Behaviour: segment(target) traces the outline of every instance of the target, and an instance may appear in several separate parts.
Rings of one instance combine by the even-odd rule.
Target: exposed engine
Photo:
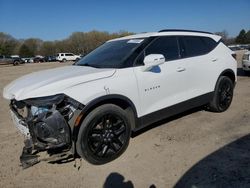
[[[38,162],[37,157],[33,155],[33,151],[39,152],[40,151],[56,149],[61,151],[70,149],[72,145],[71,137],[72,133],[70,122],[80,113],[80,109],[82,108],[81,104],[65,96],[60,95],[47,98],[35,99],[31,99],[20,101],[12,100],[10,105],[12,112],[12,116],[15,123],[18,129],[24,134],[26,138],[22,156],[20,158],[21,162],[24,167],[28,167]]]
[[[42,110],[38,108],[37,107],[37,112],[36,110],[37,115],[34,115],[33,123],[34,127],[33,126],[34,135],[35,133],[37,139],[40,143],[47,144],[47,147],[52,146],[62,146],[68,143],[70,143],[70,129],[63,115],[57,110],[53,109],[49,109],[43,108]]]

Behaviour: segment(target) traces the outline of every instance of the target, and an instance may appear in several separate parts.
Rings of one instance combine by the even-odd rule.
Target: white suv
[[[242,69],[246,72],[250,72],[250,51],[246,51],[248,52],[244,53],[242,61]]]
[[[57,152],[65,152],[78,154],[92,164],[103,164],[114,160],[124,152],[129,142],[131,131],[136,131],[152,123],[192,108],[205,105],[212,111],[223,112],[230,106],[233,96],[233,92],[236,81],[236,61],[233,57],[233,52],[221,42],[221,37],[210,33],[204,32],[181,30],[164,30],[159,32],[138,34],[108,41],[84,57],[74,65],[38,72],[22,77],[6,86],[3,94],[5,98],[10,100],[10,106],[13,119],[16,125],[26,137],[27,141],[21,159],[23,165],[28,166],[37,162],[37,156],[33,155],[32,151],[51,150],[56,149]]]
[[[56,60],[61,62],[72,61],[77,61],[81,58],[79,57],[81,56],[75,55],[72,53],[58,53],[56,56]]]

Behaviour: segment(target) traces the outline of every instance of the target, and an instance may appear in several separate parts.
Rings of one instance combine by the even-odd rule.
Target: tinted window
[[[184,57],[189,57],[203,55],[209,52],[216,47],[216,43],[213,39],[206,37],[187,36],[182,36],[184,37],[180,37],[180,46],[181,56]]]
[[[65,54],[65,56],[73,56],[73,54]]]
[[[177,42],[177,38],[175,37],[161,37],[159,38],[158,38],[154,41],[153,42],[150,46],[145,49],[145,55],[154,54],[160,54],[164,55],[165,59],[167,60],[171,60],[178,59],[179,57],[178,46]]]
[[[201,37],[202,41],[204,42],[210,52],[212,50],[217,46],[217,42],[212,39],[208,37]]]

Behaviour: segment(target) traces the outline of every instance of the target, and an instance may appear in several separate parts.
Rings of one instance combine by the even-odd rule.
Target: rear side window
[[[186,36],[184,36],[182,37],[180,37],[180,46],[181,56],[184,57],[191,57],[196,56],[203,55],[209,52],[216,47],[216,43],[214,40],[207,37]]]
[[[154,54],[160,54],[164,55],[165,59],[167,60],[171,60],[178,59],[179,57],[179,53],[177,39],[176,37],[161,37],[159,38],[158,38],[150,44],[150,46],[145,49],[145,55]]]
[[[204,42],[207,47],[209,51],[211,51],[217,46],[217,42],[212,39],[208,37],[200,37],[203,42]]]

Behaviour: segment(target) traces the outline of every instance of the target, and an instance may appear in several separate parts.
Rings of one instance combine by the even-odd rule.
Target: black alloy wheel
[[[213,111],[214,112],[223,112],[227,110],[231,104],[233,97],[234,86],[232,81],[229,77],[225,76],[221,76],[218,80],[216,85],[213,98],[209,104],[208,106],[209,110]]]
[[[79,131],[77,143],[77,151],[81,157],[85,158],[89,162],[93,164],[104,164],[113,160],[120,156],[126,149],[128,145],[131,131],[130,124],[125,111],[119,107],[115,105],[111,104],[107,104],[96,108],[85,118],[83,122]]]
[[[100,158],[106,158],[110,157],[118,152],[126,142],[126,128],[125,123],[120,117],[115,115],[116,114],[107,114],[103,116],[99,119],[100,120],[94,122],[90,131],[89,130],[88,139],[88,146],[92,153]]]
[[[221,83],[218,94],[219,94],[218,103],[220,109],[222,110],[226,109],[230,106],[233,96],[233,88],[231,83],[225,80],[224,79]]]

